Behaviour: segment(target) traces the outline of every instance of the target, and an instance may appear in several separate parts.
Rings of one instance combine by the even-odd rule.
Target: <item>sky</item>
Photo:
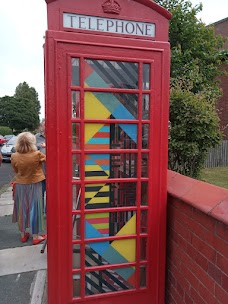
[[[0,98],[6,95],[13,96],[18,84],[25,81],[38,92],[41,105],[41,113],[40,118],[44,118],[44,77],[43,54],[44,35],[47,28],[47,19],[46,4],[45,0],[0,0]],[[192,0],[193,5],[197,5],[201,2],[203,5],[203,10],[198,16],[206,25],[228,17],[228,0]]]

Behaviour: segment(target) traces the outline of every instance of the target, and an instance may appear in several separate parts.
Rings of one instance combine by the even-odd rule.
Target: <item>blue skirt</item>
[[[13,215],[12,219],[13,223],[18,223],[18,227],[21,232],[25,232],[26,228],[30,228],[32,234],[37,234],[44,230],[43,206],[42,205],[42,181],[34,184],[20,184],[14,183],[14,195],[13,193],[14,200],[14,206]]]

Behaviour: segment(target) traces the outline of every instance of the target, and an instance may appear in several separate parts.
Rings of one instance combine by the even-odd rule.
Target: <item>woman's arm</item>
[[[12,153],[11,160],[11,166],[12,166],[15,173],[18,173],[18,169],[17,169],[14,157],[14,156]]]
[[[39,151],[40,159],[41,162],[46,162],[46,155]]]

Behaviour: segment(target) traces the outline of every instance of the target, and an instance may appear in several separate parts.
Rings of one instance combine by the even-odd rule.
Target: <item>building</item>
[[[224,75],[219,77],[219,78],[221,82],[221,88],[223,92],[223,96],[219,99],[217,106],[218,111],[221,122],[220,121],[221,128],[224,134],[224,139],[228,141],[228,76]],[[219,34],[227,38],[228,38],[228,17],[226,18],[218,21],[213,24],[215,31],[215,32],[218,36]],[[223,70],[227,72],[228,74],[228,65],[224,63],[221,68]],[[224,50],[228,50],[228,40],[227,40],[224,45]]]

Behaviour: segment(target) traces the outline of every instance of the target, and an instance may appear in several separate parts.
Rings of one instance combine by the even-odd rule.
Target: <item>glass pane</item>
[[[94,150],[115,149],[137,149],[137,124],[114,124],[108,125],[100,124],[86,123],[85,126],[85,149],[88,150],[90,149]]]
[[[132,183],[113,183],[110,185],[111,197],[110,203],[111,207],[115,208],[116,207],[125,207],[136,206],[136,183],[134,182]]]
[[[146,283],[147,279],[147,274],[146,276],[147,271],[147,267],[143,265],[141,265],[140,268],[140,287],[146,287],[147,281]]]
[[[72,123],[72,148],[73,150],[77,150],[80,149],[80,124],[78,123]]]
[[[142,153],[141,168],[141,176],[144,177],[148,177],[149,164],[148,159],[148,153]]]
[[[127,153],[123,153],[125,154],[110,154],[110,177],[113,178],[129,178],[129,177],[133,178],[137,177],[137,154]]]
[[[72,91],[72,118],[79,118],[80,116],[80,92],[76,91]]]
[[[137,119],[138,115],[138,94],[112,93],[89,92],[85,92],[85,119],[106,119],[108,118],[113,119],[117,119],[132,120]]]
[[[85,209],[111,208],[136,206],[136,182],[128,183],[114,183],[90,184],[85,186]]]
[[[136,212],[134,211],[123,211],[119,212],[110,212],[110,236],[121,235],[131,235],[136,234]],[[130,227],[130,230],[127,229],[125,228]]]
[[[149,109],[150,99],[150,95],[146,94],[143,95],[142,106],[142,119],[144,120],[148,120],[149,118]]]
[[[141,185],[141,205],[145,206],[146,205],[147,207],[148,203],[148,182],[142,182]]]
[[[81,233],[81,218],[80,214],[74,214],[72,217],[72,236],[73,240],[77,240],[80,239]]]
[[[99,271],[99,270],[86,273],[85,282],[86,280],[86,295],[102,294],[105,293],[112,292],[116,292],[124,290],[134,289],[135,287],[135,281],[134,268],[132,267],[129,267],[125,268],[109,270],[103,270]]]
[[[87,214],[85,215],[86,223],[86,228],[85,232],[86,238],[103,237],[107,236],[124,235],[132,235],[136,233],[136,218],[135,211],[119,211],[117,212],[103,212]],[[129,186],[128,192],[125,184],[124,191],[120,188],[120,184],[115,183],[120,189],[115,188],[112,194],[112,185],[108,185],[111,191],[107,194],[106,184],[97,194],[97,190],[94,186],[96,185],[89,185],[89,190],[95,190],[95,192],[86,192],[85,195],[87,203],[85,208],[88,209],[106,208],[108,207],[112,208],[128,206],[135,206],[135,189],[131,189]],[[87,199],[90,194],[92,198]],[[110,204],[110,199],[113,200]],[[110,194],[109,198],[107,195]]]
[[[71,62],[72,72],[72,85],[75,86],[79,86],[80,84],[80,78],[79,74],[80,76],[79,69],[79,59],[77,58],[72,58]]]
[[[72,206],[73,210],[80,210],[81,208],[81,185],[72,185]]]
[[[85,61],[85,76],[86,74],[85,82],[85,86],[90,87],[108,88],[109,87],[117,88],[136,89],[138,88],[138,64],[136,63],[115,61],[101,60],[95,60],[89,59]]]
[[[146,210],[141,210],[141,222],[140,229],[140,233],[147,233],[148,229],[148,211]]]
[[[92,238],[109,236],[128,235],[132,235],[136,234],[136,216],[135,211],[121,211],[117,212],[110,212],[87,214],[85,216],[86,223],[85,236],[87,238]]]
[[[77,180],[80,179],[80,155],[76,154],[73,154],[72,157],[72,176],[73,180]]]
[[[140,238],[140,260],[142,261],[147,259],[147,238]]]
[[[150,64],[143,64],[143,89],[150,89]]]
[[[94,179],[95,180],[104,179],[108,179],[110,175],[110,158],[108,154],[89,154],[85,155],[85,178],[86,180],[90,180]]]
[[[106,241],[102,242],[96,242],[90,243],[86,245],[85,256],[86,257],[85,262],[86,267],[100,266],[105,265],[109,265],[122,264],[132,262],[133,264],[136,260],[136,239],[127,239],[123,240],[115,240],[111,242]]]
[[[135,124],[122,124],[116,125],[118,124],[113,124],[110,126],[111,138],[110,149],[137,149],[137,125]]]
[[[142,148],[147,149],[149,148],[149,125],[147,124],[143,124],[142,129]]]
[[[80,297],[81,283],[81,278],[80,274],[74,274],[73,277],[73,297]]]
[[[72,257],[73,255],[72,265],[73,269],[79,269],[81,268],[80,264],[81,266],[80,260],[81,252],[80,245],[78,244],[74,244],[73,247],[73,253]]]

